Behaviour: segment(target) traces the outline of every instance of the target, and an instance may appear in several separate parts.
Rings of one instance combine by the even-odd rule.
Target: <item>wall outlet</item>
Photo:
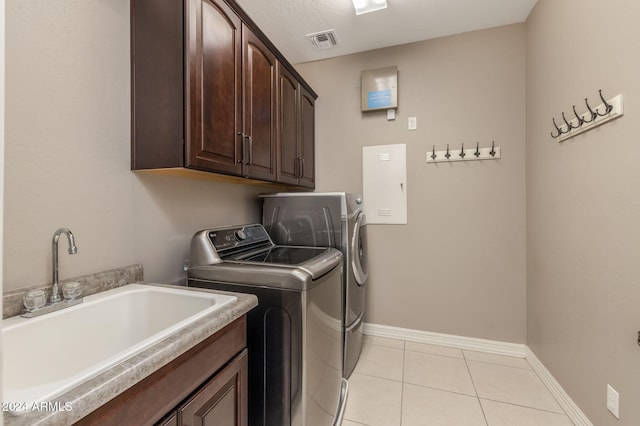
[[[417,117],[408,117],[408,130],[413,130],[417,129]]]
[[[619,420],[619,395],[617,391],[609,385],[607,385],[607,407],[610,412]]]

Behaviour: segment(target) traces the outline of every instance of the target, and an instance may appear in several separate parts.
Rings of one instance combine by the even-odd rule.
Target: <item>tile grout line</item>
[[[480,398],[476,395],[472,395],[460,392],[430,386],[408,382],[404,383],[404,384],[420,388],[428,389],[440,392],[452,394],[462,396],[466,396],[466,397],[479,399]]]
[[[542,384],[546,390],[551,396],[556,403],[560,408],[562,410],[562,414],[566,415],[568,418],[568,414],[563,406],[553,393],[549,387],[545,382],[540,376],[536,370],[532,368],[532,370],[534,373],[536,377]],[[543,411],[547,411],[548,410],[541,410]],[[574,421],[570,419],[572,422]],[[529,363],[529,361],[526,362]],[[560,413],[555,413],[558,414]]]
[[[505,365],[481,362],[480,361],[470,360],[470,362],[483,365],[502,368],[510,368],[513,370],[517,370],[522,371],[531,372],[536,379],[542,384],[544,389],[546,392],[556,404],[561,411],[561,412],[554,411],[520,404],[517,404],[505,401],[496,400],[489,398],[483,398],[483,399],[491,401],[514,405],[541,411],[558,414],[563,414],[569,417],[567,413],[562,405],[544,382],[536,370],[532,368],[531,369],[521,368]],[[529,360],[528,362],[525,357],[525,361],[530,365]]]
[[[548,412],[567,416],[572,423],[578,425],[593,425],[528,346],[521,344],[516,344],[435,333],[412,330],[374,324],[365,324],[366,331],[365,335],[398,341],[404,341],[405,347],[409,342],[421,343],[466,351],[470,351],[523,359],[529,364],[530,368],[526,368],[483,361],[467,359],[463,356],[469,368],[468,361],[499,367],[508,367],[512,369],[527,370],[533,371],[549,393],[560,407],[561,413],[550,411]],[[421,352],[427,354],[447,357],[449,355],[436,354],[428,352]],[[531,408],[535,410],[545,411],[546,410],[523,406],[523,408]],[[507,404],[512,404],[502,401],[495,401]],[[424,385],[415,385],[425,387]],[[443,389],[431,388],[438,390]]]
[[[466,361],[471,361],[469,362],[484,364],[503,367],[528,371],[533,371],[533,369],[532,368],[520,367],[511,365],[507,365],[493,362],[481,361],[476,360],[472,359],[467,359],[465,358]]]
[[[466,358],[464,354],[464,350],[458,349],[463,353],[462,357],[458,357],[451,355],[446,355],[438,353],[412,350],[406,349],[405,351],[414,353],[445,357],[449,358],[458,359],[464,359],[465,361],[469,361],[484,364],[494,365],[499,366],[511,368],[523,370],[533,370],[532,366],[526,367],[521,367],[510,365],[503,364],[496,362],[491,362],[472,359]],[[523,359],[525,358],[512,357],[518,359]],[[450,347],[453,349],[457,349],[459,348]]]
[[[376,376],[371,374],[368,374],[360,372],[355,372],[351,374],[355,374],[363,376],[377,379],[384,380],[397,383],[403,383],[403,381],[401,379],[400,381],[396,379],[391,379],[387,377]]]
[[[463,359],[464,359],[467,370],[473,386],[474,387],[474,391],[476,395],[476,398],[481,409],[485,423],[488,426],[488,422],[484,408],[481,403],[475,383],[475,382],[471,373],[464,350],[462,350]]]
[[[560,406],[560,407],[569,418],[574,425],[589,426],[593,426],[592,422],[588,418],[557,381],[550,372],[538,358],[535,353],[527,346],[525,358],[535,373],[545,386],[552,396]]]
[[[403,359],[402,374],[401,379],[387,377],[380,375],[376,375],[373,373],[366,373],[358,370],[357,365],[355,369],[353,370],[353,374],[356,374],[368,377],[391,381],[398,383],[402,383],[404,378],[404,343],[402,348],[398,347],[387,346],[375,344],[368,342],[363,344],[364,348],[364,344],[387,349],[392,349],[396,351],[401,350],[403,353],[402,357]]]
[[[485,363],[477,361],[469,360],[473,363],[486,365],[495,367],[516,369],[522,371],[530,371],[543,385],[544,389],[549,396],[555,401],[559,408],[560,408],[561,412],[549,410],[547,409],[529,406],[521,404],[489,398],[483,397],[482,400],[491,401],[508,405],[521,407],[548,413],[566,416],[569,420],[573,422],[569,417],[564,409],[547,386],[543,382],[538,374],[533,368],[531,369],[520,368],[509,366],[497,364]]]
[[[474,388],[475,397],[481,408],[485,422],[488,426],[488,422],[484,408],[482,404],[482,400],[494,402],[550,414],[554,414],[567,417],[571,420],[565,410],[559,403],[561,412],[519,404],[488,398],[480,398],[476,387],[475,382],[470,370],[469,362],[481,365],[500,367],[506,367],[512,369],[524,371],[532,371],[535,375],[543,384],[547,392],[551,394],[554,400],[558,402],[544,382],[538,373],[529,362],[526,357],[522,358],[527,364],[529,368],[496,362],[481,360],[469,359],[464,349],[451,347],[453,349],[459,349],[462,354],[462,358],[446,354],[407,349],[407,341],[395,339],[402,344],[394,346],[370,342],[366,342],[370,345],[390,349],[398,349],[403,351],[402,361],[401,396],[400,425],[402,425],[404,398],[404,389],[406,384],[410,385],[463,396],[474,397],[474,395],[470,395],[449,390],[432,387],[419,384],[409,383],[405,381],[406,364],[406,357],[409,351],[416,354],[426,355],[456,359],[463,359]],[[365,376],[397,382],[397,380],[367,374],[359,373]],[[520,358],[504,355],[505,357]]]
[[[459,359],[464,359],[464,357],[458,357],[449,355],[445,355],[436,353],[419,351],[411,350],[405,350],[408,352],[416,353],[420,354],[424,354],[436,356],[440,356],[448,358]]]
[[[347,419],[343,419],[343,421],[346,420],[350,422],[351,423],[352,423],[363,426],[370,426],[364,423],[359,422]]]
[[[482,401],[483,400],[509,405],[518,407],[525,408],[542,412],[551,414],[555,414],[560,416],[564,416],[568,418],[568,415],[563,411],[562,413],[545,409],[533,407],[525,405],[508,402],[498,400],[489,398],[482,398]]]

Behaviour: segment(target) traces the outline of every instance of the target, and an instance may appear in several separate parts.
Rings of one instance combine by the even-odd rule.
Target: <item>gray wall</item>
[[[525,343],[525,142],[525,32],[520,24],[299,65],[298,69],[317,92],[317,190],[362,192],[362,146],[407,143],[408,195],[408,225],[369,225],[369,254],[370,274],[367,322],[436,332],[521,343]],[[360,71],[397,64],[399,71],[399,107],[396,121],[388,122],[384,112],[360,113]],[[435,144],[438,151],[448,143],[457,148],[462,140],[469,146],[477,141],[486,147],[494,138],[504,157],[498,161],[426,165],[426,153]],[[417,116],[418,130],[407,131],[408,116]]]
[[[596,0],[539,0],[526,24],[527,44],[527,277],[528,345],[579,405],[595,425],[640,425],[640,348],[636,343],[636,334],[640,326],[640,225],[640,173],[638,168],[640,120],[640,55],[640,3],[634,0],[607,2]],[[623,92],[625,117],[561,143],[551,140],[552,117],[560,118],[561,111],[570,112],[574,103],[581,112],[585,96],[595,102],[600,88],[609,98]],[[608,413],[606,407],[606,384],[611,384],[620,394],[620,422]]]
[[[640,53],[640,5],[636,1],[540,0],[526,23],[301,65],[299,69],[319,94],[317,125],[318,190],[361,191],[361,148],[368,145],[407,143],[408,155],[409,224],[405,226],[370,226],[371,274],[368,322],[528,344],[591,419],[597,425],[640,424],[639,348],[635,342],[640,294],[637,277],[640,272],[639,179],[634,157],[640,153],[637,143]],[[5,158],[4,291],[50,281],[50,238],[57,226],[69,226],[76,234],[80,252],[75,256],[61,255],[61,278],[142,261],[149,281],[172,281],[179,277],[191,234],[200,227],[258,220],[256,187],[172,177],[137,175],[129,171],[129,0],[11,0],[6,3],[6,149]],[[600,87],[609,95],[625,94],[625,117],[560,145],[550,138],[551,119],[586,97],[594,99]],[[387,122],[383,113],[363,114],[359,111],[359,78],[361,70],[396,64],[400,71],[400,106],[396,122]],[[494,138],[504,154],[500,161],[432,165],[424,162],[426,151],[462,141],[487,143]],[[621,422],[616,421],[605,409],[605,387],[608,382],[621,393]],[[407,116],[418,116],[418,131],[406,130]],[[525,117],[526,121],[526,215],[525,210]]]
[[[130,171],[130,119],[129,0],[8,0],[6,4],[6,117],[4,259],[4,291],[51,281],[51,237],[58,227],[67,225],[76,235],[79,252],[73,256],[66,255],[66,241],[61,241],[60,279],[141,262],[145,268],[145,280],[171,283],[181,276],[183,259],[187,257],[190,238],[196,230],[206,226],[253,222],[261,217],[256,194],[261,190],[252,186],[160,176],[138,175]]]

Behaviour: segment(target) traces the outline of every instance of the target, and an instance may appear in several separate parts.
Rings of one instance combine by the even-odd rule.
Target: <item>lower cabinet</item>
[[[76,423],[78,425],[142,425],[185,426],[190,425],[247,426],[248,406],[248,352],[246,348],[246,316],[243,316],[178,357],[160,369],[94,411]]]
[[[196,392],[180,407],[166,419],[158,425],[174,425],[179,426],[198,425],[235,426],[247,426],[247,374],[248,368],[247,359],[247,351],[245,350],[231,363]]]

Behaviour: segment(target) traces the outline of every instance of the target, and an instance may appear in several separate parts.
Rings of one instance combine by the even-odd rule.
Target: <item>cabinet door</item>
[[[242,109],[241,105],[242,73],[242,24],[240,18],[221,0],[189,0],[187,10],[187,86],[186,119],[187,124],[186,161],[187,167],[236,175],[242,175],[242,140],[241,131]]]
[[[299,85],[296,79],[279,63],[278,64],[278,166],[278,172],[277,181],[283,183],[298,184],[300,163],[298,144],[299,140],[299,120],[298,115]]]
[[[187,402],[179,409],[180,425],[187,426],[205,425],[210,426],[247,426],[248,402],[247,398],[248,374],[247,351],[246,349],[206,384]]]
[[[132,133],[131,166],[132,170],[160,168],[165,167],[182,167],[184,163],[184,115],[182,106],[184,97],[184,73],[183,62],[184,58],[183,37],[184,22],[183,15],[183,3],[171,0],[131,0],[131,34],[132,64],[131,84],[132,104]]]
[[[243,25],[244,89],[244,131],[246,148],[244,176],[270,181],[276,181],[276,57],[249,28]]]
[[[168,415],[155,425],[156,426],[179,426],[178,419],[178,415],[177,411],[174,411]]]
[[[300,149],[301,165],[299,185],[309,188],[315,188],[315,98],[301,86],[300,101]]]

